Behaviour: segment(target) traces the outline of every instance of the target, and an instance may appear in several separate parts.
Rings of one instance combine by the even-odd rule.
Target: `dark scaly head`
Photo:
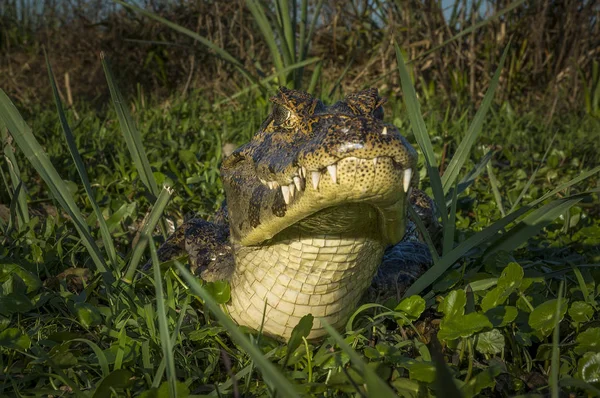
[[[271,100],[274,104],[271,113],[249,143],[245,144],[224,160],[221,171],[229,209],[232,241],[248,246],[260,244],[287,228],[300,225],[305,229],[324,234],[365,225],[365,218],[371,218],[376,226],[372,228],[384,244],[396,244],[404,235],[408,188],[418,183],[415,173],[417,158],[416,152],[394,126],[383,122],[383,102],[375,88],[348,95],[345,99],[330,106],[304,92],[282,88]]]

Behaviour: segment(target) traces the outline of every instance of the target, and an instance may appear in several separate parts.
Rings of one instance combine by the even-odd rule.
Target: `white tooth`
[[[273,186],[274,188],[278,188],[279,186],[278,182],[276,181],[272,181]]]
[[[405,170],[404,169],[403,178],[403,188],[405,193],[408,192],[408,188],[409,189],[412,176],[412,170],[413,169],[409,168]]]
[[[307,172],[306,168],[303,166],[301,167],[302,173],[302,177],[305,178],[306,178]]]
[[[319,171],[313,171],[311,173],[313,189],[314,187],[315,191],[318,187],[321,175]]]
[[[384,127],[381,133],[383,135],[387,135],[387,127]]]
[[[295,192],[295,187],[294,183],[288,185],[290,194],[290,195],[291,200],[294,196]]]
[[[294,183],[298,191],[301,191],[302,189],[302,182],[301,177],[296,176],[293,178],[294,182]]]
[[[266,185],[267,184],[266,180],[265,180],[261,178],[259,178],[260,182],[264,185]]]
[[[377,166],[378,158],[376,157],[372,159],[372,162],[375,167]]]
[[[337,168],[336,164],[333,164],[326,167],[329,173],[334,184],[337,182]]]
[[[290,194],[289,187],[285,185],[282,185],[281,188],[281,192],[282,192],[285,203],[288,204],[290,203]]]
[[[268,181],[267,184],[270,189],[274,189],[274,186],[273,181]]]

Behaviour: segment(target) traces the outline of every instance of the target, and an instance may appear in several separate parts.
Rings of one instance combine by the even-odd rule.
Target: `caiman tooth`
[[[305,178],[306,178],[307,174],[307,171],[305,167],[303,165],[301,168],[302,173],[302,177]]]
[[[332,164],[332,165],[327,166],[327,170],[334,184],[337,183],[337,166],[336,164]]]
[[[312,171],[311,174],[312,184],[314,189],[317,190],[320,181],[321,175],[322,174],[318,171]]]
[[[288,185],[289,190],[290,194],[290,199],[293,199],[295,192],[295,187],[294,183],[292,183]]]
[[[290,202],[290,195],[289,186],[285,185],[282,185],[281,187],[281,191],[285,202],[288,206]]]
[[[374,167],[376,167],[378,162],[378,158],[376,157],[372,159],[372,164],[373,162]]]
[[[267,184],[268,186],[271,190],[275,188],[274,183],[273,181],[268,181]]]
[[[382,131],[381,134],[383,135],[387,135],[387,127],[384,126]]]
[[[412,176],[412,170],[413,169],[409,168],[405,170],[404,169],[403,178],[403,188],[405,193],[407,193],[410,186],[410,184]]]
[[[294,176],[293,180],[297,190],[300,191],[304,190],[303,189],[303,180],[301,177],[295,176]]]

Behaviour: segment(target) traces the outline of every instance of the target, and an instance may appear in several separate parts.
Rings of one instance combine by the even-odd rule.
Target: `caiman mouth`
[[[293,225],[312,226],[315,232],[326,233],[345,228],[346,224],[340,218],[345,207],[346,220],[353,217],[353,222],[347,223],[348,228],[357,229],[363,224],[361,218],[377,214],[378,234],[384,245],[392,245],[398,243],[403,237],[405,230],[406,207],[408,191],[413,183],[413,170],[392,157],[383,155],[369,158],[350,156],[339,159],[334,163],[315,169],[310,169],[300,162],[295,173],[287,178],[288,183],[258,177],[261,184],[269,190],[269,194],[281,198],[280,203],[286,207],[284,217],[274,217],[269,220],[256,226],[252,231],[242,238],[240,243],[247,246],[259,244],[274,237],[280,232]],[[369,206],[354,206],[355,203]]]

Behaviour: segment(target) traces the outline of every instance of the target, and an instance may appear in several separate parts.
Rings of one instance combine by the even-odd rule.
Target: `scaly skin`
[[[329,107],[305,93],[282,88],[272,100],[275,104],[272,112],[251,141],[224,160],[220,171],[228,203],[214,223],[196,219],[186,222],[159,250],[159,259],[165,260],[185,250],[190,256],[191,268],[207,281],[226,279],[230,281],[232,298],[228,306],[231,316],[240,324],[259,330],[264,315],[263,333],[286,339],[302,316],[311,313],[318,319],[308,338],[318,338],[326,333],[320,322],[321,317],[338,329],[343,326],[366,291],[369,299],[398,296],[412,280],[425,270],[430,261],[429,253],[413,231],[405,237],[409,201],[423,216],[432,233],[438,229],[430,200],[416,188],[416,152],[394,126],[383,123],[382,100],[375,89],[360,91]]]

